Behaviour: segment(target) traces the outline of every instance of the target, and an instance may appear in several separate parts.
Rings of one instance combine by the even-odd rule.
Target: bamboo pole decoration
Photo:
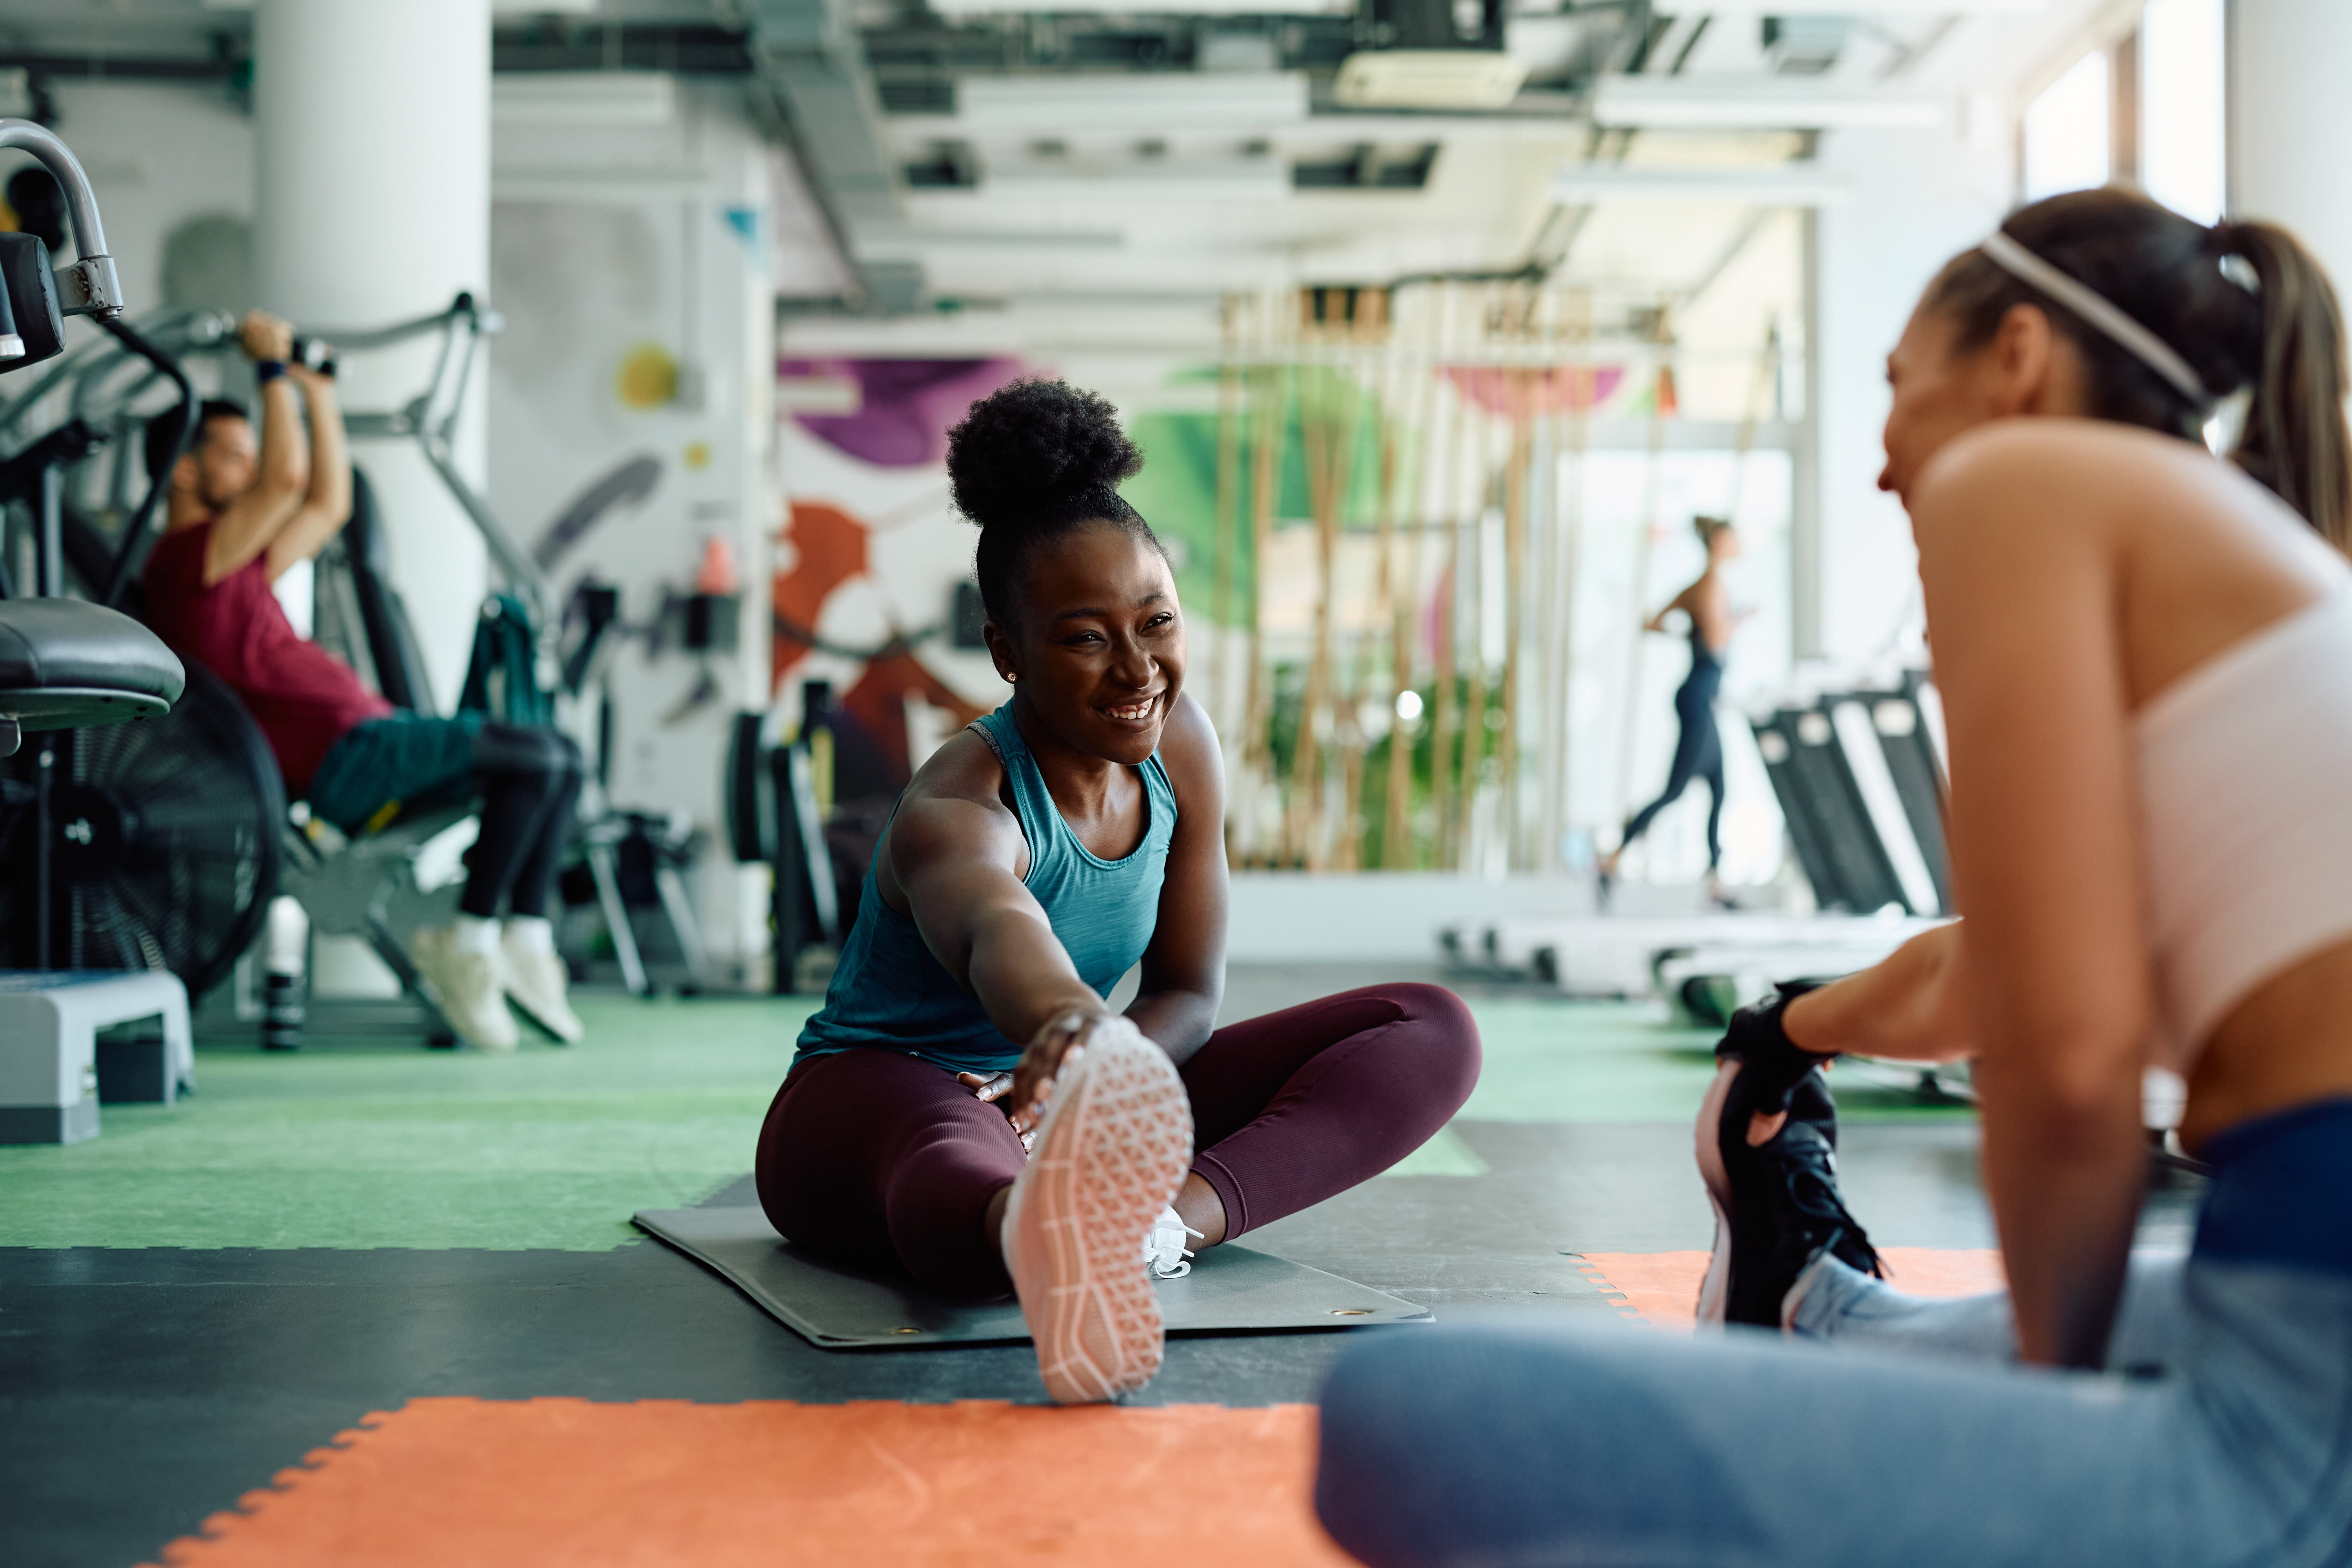
[[[1293,768],[1293,820],[1298,825],[1293,853],[1312,870],[1329,868],[1325,808],[1330,782],[1323,732],[1328,717],[1337,742],[1335,593],[1338,543],[1352,467],[1359,398],[1349,351],[1356,335],[1352,321],[1335,326],[1327,321],[1313,334],[1325,351],[1316,370],[1311,403],[1302,395],[1302,428],[1306,437],[1310,504],[1317,538],[1313,644]],[[1336,307],[1343,297],[1333,289],[1324,302]]]
[[[1248,787],[1257,792],[1270,776],[1271,672],[1266,654],[1264,625],[1271,550],[1272,515],[1276,500],[1284,433],[1286,369],[1270,362],[1257,366],[1248,381],[1255,393],[1250,524],[1252,540],[1252,614],[1249,636],[1247,710],[1244,727],[1244,772]],[[1244,864],[1259,864],[1264,858],[1265,828],[1253,800],[1249,842],[1244,847]],[[1259,329],[1262,338],[1266,327],[1261,300]],[[1261,342],[1262,352],[1272,346]]]
[[[1582,537],[1583,458],[1588,437],[1588,405],[1597,392],[1597,376],[1579,365],[1572,352],[1563,354],[1564,393],[1551,420],[1547,466],[1546,533],[1550,544],[1543,582],[1549,605],[1544,616],[1546,663],[1540,868],[1554,874],[1564,868],[1563,841],[1570,824],[1570,705],[1574,670],[1574,631]],[[1560,301],[1563,318],[1556,329],[1563,346],[1571,350],[1590,335],[1589,297],[1578,290]]]
[[[1491,445],[1500,421],[1483,410],[1470,450],[1473,459],[1471,502],[1465,527],[1457,533],[1469,580],[1464,618],[1468,624],[1465,649],[1468,671],[1458,803],[1458,841],[1453,863],[1457,867],[1471,867],[1477,839],[1476,823],[1486,755],[1488,699],[1485,643],[1489,595],[1485,567],[1485,518],[1495,476]],[[1488,345],[1495,316],[1496,286],[1485,286],[1477,317],[1481,348]],[[1473,377],[1493,374],[1498,385],[1502,373],[1481,365]]]
[[[1664,439],[1673,393],[1672,365],[1662,353],[1655,367],[1643,503],[1630,597],[1633,608],[1618,768],[1617,813],[1621,822],[1629,821],[1633,809],[1633,755],[1638,731],[1650,563],[1662,505]],[[1658,343],[1670,342],[1665,313],[1661,307],[1656,332]]]
[[[1533,443],[1529,409],[1531,372],[1519,370],[1509,373],[1508,394],[1510,454],[1506,472],[1504,502],[1505,564],[1503,589],[1506,642],[1498,752],[1503,795],[1501,822],[1509,868],[1522,868],[1518,728],[1525,602],[1527,592],[1527,502]]]
[[[1385,542],[1382,558],[1384,572],[1394,564],[1395,577],[1384,579],[1391,647],[1391,703],[1412,688],[1416,659],[1415,621],[1419,605],[1420,564],[1425,534],[1425,486],[1428,471],[1425,460],[1412,475],[1412,525],[1405,538],[1406,560],[1392,563]],[[1413,739],[1402,716],[1392,717],[1381,858],[1384,869],[1404,869],[1415,863],[1409,832]],[[1429,437],[1424,426],[1435,371],[1432,363],[1407,360],[1402,375],[1407,388],[1402,416],[1404,438],[1414,441],[1426,458]],[[1434,343],[1431,314],[1423,300],[1420,324]],[[1391,474],[1389,491],[1384,497],[1384,521],[1392,513],[1395,481]],[[1392,363],[1402,357],[1401,331],[1391,326]],[[1393,437],[1386,445],[1392,465],[1399,452]]]
[[[1341,701],[1344,769],[1342,827],[1334,857],[1337,869],[1360,870],[1369,826],[1363,797],[1365,763],[1370,742],[1362,716],[1373,700],[1373,656],[1390,621],[1393,592],[1394,505],[1398,462],[1396,423],[1398,359],[1390,290],[1365,290],[1358,314],[1360,396],[1359,435],[1367,417],[1378,448],[1375,462],[1375,574],[1370,611],[1349,636],[1346,679]]]
[[[1433,730],[1433,780],[1436,828],[1435,864],[1442,869],[1454,868],[1454,742],[1458,725],[1455,644],[1461,592],[1459,514],[1462,458],[1467,441],[1468,392],[1457,383],[1453,389],[1455,408],[1444,456],[1441,547],[1447,560],[1441,573],[1435,642],[1435,700]],[[1461,289],[1448,283],[1442,297],[1444,315],[1441,354],[1459,350]],[[1439,374],[1447,369],[1441,358]]]
[[[1298,294],[1299,322],[1312,358],[1297,393],[1310,518],[1317,531],[1316,580],[1310,632],[1309,662],[1295,733],[1285,819],[1284,858],[1291,864],[1310,864],[1310,839],[1318,813],[1313,808],[1321,795],[1321,759],[1318,724],[1328,679],[1328,609],[1330,577],[1323,530],[1329,480],[1327,460],[1331,437],[1328,420],[1329,394],[1328,369],[1313,351],[1322,346],[1309,321],[1312,290],[1301,289]]]
[[[1560,549],[1559,708],[1557,719],[1560,738],[1559,768],[1563,833],[1573,825],[1569,805],[1577,750],[1569,711],[1577,672],[1576,633],[1584,552],[1587,471],[1591,413],[1599,395],[1598,370],[1591,370],[1579,385],[1569,415],[1568,439],[1570,460],[1563,465],[1560,481],[1565,510]],[[1570,296],[1571,342],[1588,345],[1592,336],[1591,295],[1579,290]]]
[[[1391,680],[1387,694],[1390,759],[1384,780],[1380,861],[1384,869],[1398,869],[1398,761],[1408,742],[1402,719],[1396,715],[1396,697],[1405,687],[1406,625],[1400,612],[1402,564],[1396,557],[1398,494],[1402,459],[1401,439],[1411,433],[1403,407],[1409,400],[1395,302],[1392,296],[1384,300],[1388,341],[1381,361],[1378,412],[1381,446],[1376,531],[1377,570],[1374,613],[1360,641],[1366,664],[1359,683],[1360,700],[1369,701],[1376,684],[1369,664],[1377,637],[1385,632],[1390,640]],[[1355,810],[1362,812],[1361,795],[1355,798]]]
[[[1234,557],[1238,545],[1241,437],[1241,367],[1237,361],[1236,299],[1229,293],[1221,300],[1220,321],[1222,351],[1219,377],[1215,509],[1213,542],[1209,688],[1213,722],[1221,734],[1233,734],[1234,729],[1226,676],[1232,624]]]

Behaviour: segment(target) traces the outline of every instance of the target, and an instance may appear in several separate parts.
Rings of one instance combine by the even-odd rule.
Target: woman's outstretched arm
[[[1108,1013],[1103,999],[1079,976],[1045,911],[1020,879],[1025,847],[1017,822],[1000,804],[935,793],[906,800],[885,836],[891,875],[929,950],[952,976],[970,989],[1001,1033],[1030,1047],[1017,1071],[1012,1104],[1024,1110],[1045,1098],[1068,1041],[1066,1032],[1048,1036],[1047,1026],[1069,1015],[1089,1016]]]
[[[1846,1053],[1931,1062],[1965,1058],[1976,1055],[1975,1037],[1967,1003],[1961,923],[1953,922],[1912,937],[1879,963],[1794,999],[1783,1013],[1783,1029],[1790,1040],[1803,1049],[1825,1054]]]
[[[2137,800],[2120,626],[2120,527],[2095,469],[2070,459],[2065,442],[1998,427],[1955,443],[1927,473],[1912,504],[1952,760],[1952,865],[1958,902],[1967,915],[1965,994],[1979,1047],[1974,1075],[1982,1102],[1984,1175],[2009,1270],[2021,1352],[2032,1362],[2095,1368],[2103,1363],[2146,1178],[2139,1097],[2153,1004],[2137,838]]]
[[[1213,729],[1201,706],[1187,695],[1177,700],[1164,729],[1160,754],[1179,802],[1179,816],[1167,863],[1154,933],[1141,962],[1140,991],[1127,1011],[1132,1022],[1181,1064],[1200,1048],[1213,1032],[1223,985],[1228,891],[1224,843],[1222,760]]]

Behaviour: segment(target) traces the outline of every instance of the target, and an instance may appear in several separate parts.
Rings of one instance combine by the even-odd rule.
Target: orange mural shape
[[[776,574],[772,587],[772,610],[778,625],[772,647],[772,689],[780,689],[787,673],[806,657],[813,645],[786,628],[813,635],[828,597],[842,584],[866,574],[869,568],[868,546],[871,531],[867,525],[843,509],[827,503],[794,500],[782,541],[792,545],[795,558],[790,570]]]
[[[903,781],[911,778],[911,754],[905,720],[905,698],[912,695],[950,714],[959,729],[982,716],[983,710],[968,703],[924,667],[902,640],[896,640],[871,659],[841,700],[841,707],[871,736],[891,766],[894,776]]]

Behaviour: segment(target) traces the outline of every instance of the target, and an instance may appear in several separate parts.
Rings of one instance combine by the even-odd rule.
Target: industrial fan
[[[254,941],[278,885],[287,807],[281,777],[259,730],[233,692],[210,672],[189,661],[185,695],[164,718],[81,731],[60,731],[0,764],[0,940],[15,965],[31,963],[40,827],[36,781],[45,752],[55,770],[48,812],[53,930],[64,934],[56,961],[71,968],[166,970],[179,976],[194,997],[215,984]]]

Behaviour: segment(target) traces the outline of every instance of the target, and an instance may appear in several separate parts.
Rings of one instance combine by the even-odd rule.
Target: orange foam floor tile
[[[1580,1269],[1604,1289],[1623,1297],[1623,1313],[1658,1328],[1687,1330],[1695,1326],[1696,1298],[1710,1258],[1706,1251],[1677,1251],[1653,1254],[1600,1253],[1583,1255]],[[1890,1283],[1906,1291],[1927,1296],[1958,1296],[2007,1288],[1999,1249],[1957,1249],[1890,1247],[1880,1250]]]
[[[559,1397],[507,1403],[436,1396],[373,1416],[161,1553],[169,1568],[284,1568],[548,1564],[770,1568],[1103,1563],[1127,1568],[1343,1568],[1350,1562],[1323,1534],[1309,1510],[1317,1415],[1311,1405],[1053,1408],[996,1402],[700,1405],[670,1401],[601,1404]]]

